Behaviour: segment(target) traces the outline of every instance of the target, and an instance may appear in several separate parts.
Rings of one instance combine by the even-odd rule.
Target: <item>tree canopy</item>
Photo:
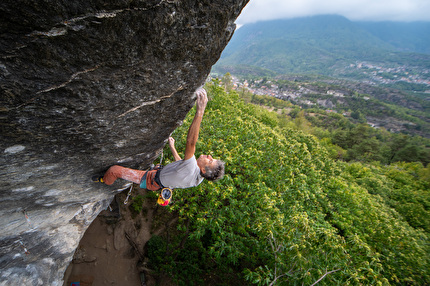
[[[420,163],[397,163],[386,166],[378,164],[351,163],[333,160],[324,145],[314,136],[282,126],[277,115],[261,107],[246,103],[233,91],[229,93],[216,84],[210,82],[206,87],[210,98],[203,121],[196,153],[209,154],[226,162],[226,174],[223,180],[216,182],[206,182],[195,188],[175,191],[173,205],[164,211],[179,218],[173,235],[168,235],[167,241],[154,236],[148,247],[151,267],[161,272],[170,274],[180,285],[230,285],[234,283],[240,285],[316,285],[422,285],[430,283],[429,238],[430,181],[429,170]],[[185,150],[186,131],[194,115],[192,111],[174,134],[178,150]]]

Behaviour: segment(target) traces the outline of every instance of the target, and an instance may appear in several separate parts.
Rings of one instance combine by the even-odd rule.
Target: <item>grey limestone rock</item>
[[[93,174],[101,174],[114,163],[133,168],[145,168],[157,157],[171,132],[178,127],[194,103],[193,92],[202,85],[211,69],[234,32],[234,21],[249,0],[149,0],[145,1],[133,0],[40,0],[1,0],[0,5],[0,88],[1,94],[0,117],[1,134],[0,147],[0,285],[61,285],[64,272],[85,230],[101,210],[106,209],[115,194],[125,186],[123,181],[111,187],[92,183],[90,179]]]

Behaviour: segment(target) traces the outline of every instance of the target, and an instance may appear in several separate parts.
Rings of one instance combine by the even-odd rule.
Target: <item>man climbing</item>
[[[222,178],[224,174],[224,162],[220,160],[215,160],[209,155],[201,155],[197,160],[195,157],[196,144],[198,139],[200,127],[208,99],[206,92],[203,88],[199,88],[196,92],[197,99],[196,102],[196,113],[188,132],[184,159],[181,159],[175,147],[175,140],[170,136],[168,140],[169,146],[174,157],[175,162],[169,164],[160,169],[156,169],[148,171],[135,170],[116,165],[110,167],[103,177],[94,177],[93,181],[98,182],[102,182],[108,185],[112,184],[119,178],[139,184],[141,188],[145,188],[149,190],[156,191],[165,188],[187,188],[197,186],[202,182],[204,178],[214,181]]]

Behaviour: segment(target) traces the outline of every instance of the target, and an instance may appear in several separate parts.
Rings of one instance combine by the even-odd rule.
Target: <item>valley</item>
[[[280,76],[270,79],[266,78],[248,79],[231,76],[232,88],[240,92],[245,90],[255,95],[264,96],[271,96],[289,102],[303,109],[319,109],[333,113],[337,113],[356,123],[366,123],[375,128],[383,128],[391,132],[430,137],[430,102],[426,100],[395,89],[385,88],[369,84],[329,78],[302,76]],[[361,114],[361,116],[354,116],[354,114]],[[223,81],[229,80],[223,77]]]
[[[336,15],[320,15],[318,16],[259,22],[245,25],[236,31],[217,63],[212,69],[212,76],[222,78],[228,73],[233,76],[234,84],[238,89],[245,88],[255,95],[267,95],[290,102],[304,109],[319,109],[340,114],[355,123],[367,123],[376,128],[383,128],[391,132],[430,138],[430,54],[426,46],[430,46],[430,23],[425,22],[403,23],[369,22],[353,22],[344,17]]]

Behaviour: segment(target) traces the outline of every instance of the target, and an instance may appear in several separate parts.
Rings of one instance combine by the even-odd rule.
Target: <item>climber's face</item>
[[[211,155],[202,155],[197,159],[197,163],[202,172],[202,173],[206,173],[206,168],[212,168],[216,166],[216,164],[217,160],[213,159]]]

